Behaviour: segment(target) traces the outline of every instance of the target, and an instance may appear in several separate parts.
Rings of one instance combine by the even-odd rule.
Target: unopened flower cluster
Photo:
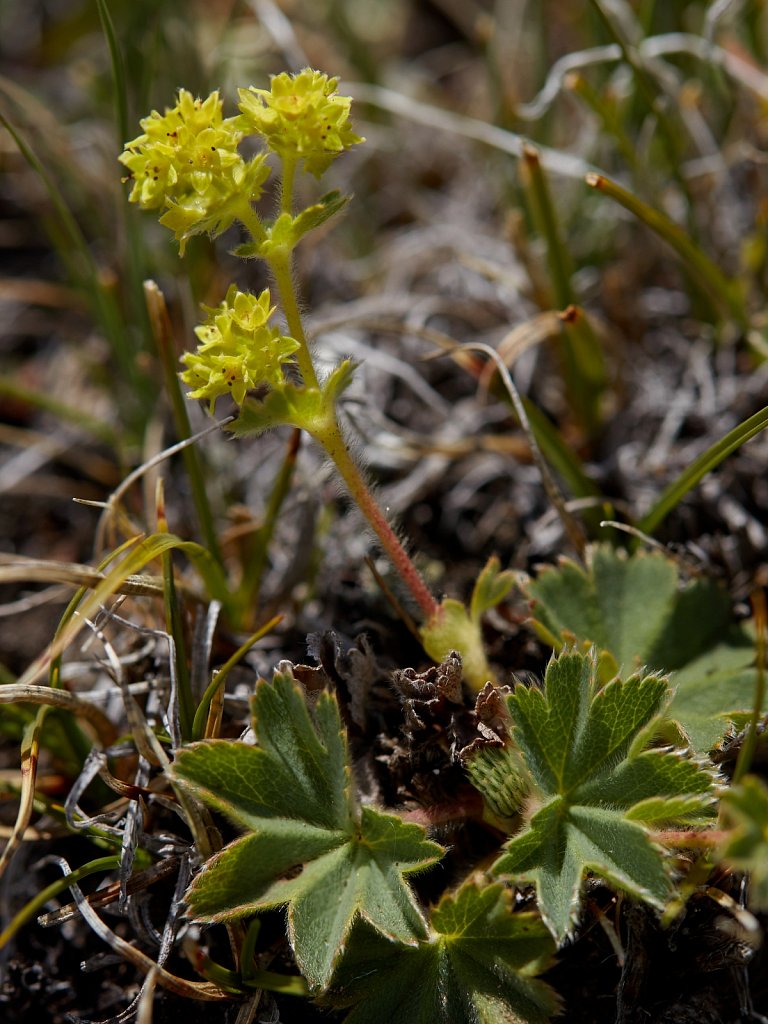
[[[200,342],[197,351],[185,353],[181,359],[187,368],[181,375],[181,379],[193,388],[188,398],[208,400],[211,414],[218,398],[229,393],[238,405],[242,405],[247,391],[260,385],[279,386],[284,380],[283,367],[300,345],[294,339],[281,335],[278,329],[269,325],[269,320],[274,312],[268,288],[257,297],[231,286],[224,301],[216,308],[204,307],[209,317],[194,330]]]

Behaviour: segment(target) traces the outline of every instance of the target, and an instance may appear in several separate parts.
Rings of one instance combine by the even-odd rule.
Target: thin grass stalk
[[[691,489],[697,485],[704,476],[745,443],[768,426],[768,406],[765,407],[737,426],[693,461],[663,492],[649,512],[637,524],[638,529],[644,533],[652,535],[661,523]]]
[[[57,252],[73,278],[74,283],[84,295],[95,319],[110,342],[120,370],[128,386],[127,390],[121,388],[119,393],[130,395],[134,409],[131,422],[136,427],[143,422],[148,393],[148,380],[139,372],[134,352],[127,335],[123,319],[112,292],[106,287],[86,241],[61,192],[22,133],[0,111],[0,121],[10,133],[24,158],[40,179],[53,206],[63,237],[56,246]],[[75,252],[77,260],[71,259],[70,252]]]
[[[649,111],[655,116],[659,130],[659,137],[667,155],[670,172],[685,197],[690,230],[694,228],[693,214],[694,204],[688,183],[680,171],[682,156],[679,140],[680,136],[680,128],[673,125],[666,112],[664,104],[659,100],[658,88],[634,50],[628,43],[612,18],[603,9],[602,0],[590,0],[592,6],[610,36],[620,48],[624,61],[632,71],[640,93]]]
[[[179,709],[179,725],[183,743],[190,740],[192,733],[192,725],[194,714],[194,705],[186,650],[187,646],[183,622],[175,584],[172,549],[166,549],[161,556],[161,560],[164,585],[163,596],[166,630],[173,639],[173,655],[175,662]],[[162,482],[158,479],[157,511],[158,533],[167,535],[168,527],[165,511]]]
[[[572,285],[573,265],[560,230],[558,215],[553,203],[549,187],[537,149],[529,144],[524,144],[520,171],[521,178],[535,223],[547,246],[547,262],[555,305],[562,310],[577,306],[577,298]],[[560,347],[564,379],[571,406],[589,433],[594,433],[599,423],[599,399],[604,379],[600,345],[586,318],[583,316],[564,321],[560,341]]]
[[[120,855],[112,855],[91,861],[44,888],[23,907],[12,919],[0,935],[0,949],[4,948],[18,932],[23,927],[33,919],[38,912],[42,910],[48,902],[69,888],[72,883],[76,883],[89,875],[104,871],[116,870],[120,864]]]
[[[768,633],[768,611],[764,589],[756,588],[752,596],[756,638],[756,668],[755,691],[752,712],[746,730],[745,738],[738,755],[731,784],[736,785],[750,769],[757,747],[759,734],[758,727],[762,716],[766,690],[766,637]]]
[[[584,104],[590,108],[599,119],[603,130],[615,140],[619,150],[635,176],[639,178],[640,166],[635,145],[625,130],[620,118],[612,105],[587,79],[583,74],[573,71],[566,76],[563,82],[563,87],[579,98]]]
[[[127,194],[121,191],[120,207],[127,246],[129,289],[133,307],[139,318],[139,327],[146,348],[150,347],[151,338],[149,317],[142,296],[142,291],[146,262],[138,221],[132,216],[127,216],[129,205]],[[121,148],[129,138],[128,87],[123,56],[114,25],[106,0],[97,0],[98,11],[109,52],[114,88],[115,112],[118,140]]]
[[[271,490],[264,516],[264,521],[257,533],[255,549],[248,565],[244,567],[244,578],[236,596],[240,620],[247,614],[249,609],[256,609],[258,605],[262,581],[270,546],[281,510],[290,490],[294,474],[302,433],[300,429],[293,428],[287,451]]]
[[[730,315],[740,327],[746,327],[748,318],[737,283],[727,278],[716,264],[707,257],[674,221],[665,214],[641,200],[617,183],[602,175],[590,172],[585,178],[586,184],[613,199],[635,216],[674,249],[699,287],[700,292],[724,312]]]
[[[283,619],[283,615],[276,615],[260,627],[245,641],[213,676],[200,701],[194,715],[191,737],[193,741],[207,736],[206,722],[210,706],[216,694],[224,684],[229,673],[249,651],[257,641],[261,639],[275,628]]]
[[[154,281],[145,281],[144,294],[156,348],[163,370],[166,393],[170,399],[175,428],[179,440],[188,440],[192,435],[186,400],[183,394],[177,372],[178,368],[171,326],[163,294]],[[223,566],[219,542],[209,501],[203,473],[197,450],[194,445],[188,445],[181,452],[190,487],[203,542],[219,565]],[[228,609],[230,603],[225,597],[224,602]]]
[[[524,410],[537,443],[547,462],[559,474],[573,498],[598,498],[601,492],[595,483],[588,475],[579,457],[569,446],[558,429],[541,409],[527,397],[520,395]],[[482,380],[486,370],[487,363],[470,354],[451,338],[432,329],[419,333],[424,337],[435,342],[450,353],[455,362],[477,380]],[[515,408],[510,395],[499,376],[494,376],[488,389],[494,397],[508,405],[515,416]]]
[[[36,408],[50,413],[63,421],[68,422],[106,444],[115,445],[118,439],[117,431],[113,427],[94,418],[82,409],[63,403],[52,395],[27,388],[8,377],[0,375],[0,395],[31,405]]]

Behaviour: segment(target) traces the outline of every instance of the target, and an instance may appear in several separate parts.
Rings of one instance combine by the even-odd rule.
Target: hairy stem
[[[369,523],[401,579],[422,611],[427,621],[437,613],[438,605],[412,560],[406,551],[364,480],[361,472],[350,453],[337,422],[334,416],[333,423],[312,434],[333,461],[352,498]]]
[[[351,497],[367,520],[405,585],[428,621],[437,613],[438,605],[370,490],[349,451],[340,429],[335,409],[329,413],[327,420],[310,431],[334,463],[348,490]],[[280,296],[283,311],[290,335],[300,344],[296,357],[305,387],[321,389],[315,369],[303,324],[294,282],[292,253],[277,250],[265,258]],[[294,166],[288,165],[284,167],[282,203],[284,211],[286,202],[290,202]],[[255,234],[250,223],[252,218],[246,215],[242,221],[256,238],[260,229],[260,221]]]
[[[285,156],[282,159],[282,181],[280,199],[280,212],[292,215],[293,209],[293,189],[297,165],[296,159],[290,159]]]
[[[300,347],[295,354],[306,387],[318,388],[319,384],[312,359],[307,338],[304,330],[293,280],[293,264],[292,255],[273,254],[267,261],[279,293],[290,336],[299,343]]]

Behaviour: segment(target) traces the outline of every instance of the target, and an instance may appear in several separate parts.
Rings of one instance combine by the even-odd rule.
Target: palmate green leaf
[[[675,694],[666,713],[677,722],[695,750],[706,752],[718,743],[737,714],[751,708],[754,690],[754,648],[747,634],[732,624],[730,595],[709,580],[696,580],[680,590],[677,565],[659,553],[640,553],[628,557],[603,544],[592,549],[586,570],[568,559],[555,568],[547,568],[523,587],[532,600],[533,624],[539,635],[559,651],[568,641],[595,646],[609,654],[625,674],[643,666],[668,673]]]
[[[599,685],[595,657],[573,652],[552,659],[547,670],[544,690],[520,685],[506,700],[513,723],[513,736],[531,778],[530,818],[525,829],[506,843],[505,852],[494,865],[494,872],[536,882],[540,912],[557,940],[562,942],[575,927],[582,880],[588,870],[659,909],[663,906],[670,888],[661,851],[650,841],[645,825],[696,823],[704,820],[714,799],[712,775],[693,760],[659,749],[636,751],[637,742],[648,723],[661,712],[670,694],[664,677],[640,674]]]
[[[510,912],[510,895],[499,883],[482,888],[470,883],[455,893],[444,896],[432,913],[429,937],[413,948],[387,942],[368,929],[358,928],[333,980],[331,999],[338,1004],[354,1006],[345,1024],[544,1024],[559,1007],[555,992],[533,976],[545,967],[554,943],[536,914]]]
[[[369,807],[358,808],[354,799],[345,736],[335,698],[322,692],[310,713],[301,688],[289,673],[276,672],[272,685],[260,679],[253,702],[254,725],[258,746],[222,740],[192,744],[179,754],[172,769],[176,780],[248,831],[209,860],[186,894],[191,915],[201,921],[223,921],[270,908],[287,905],[289,936],[298,965],[311,987],[325,987],[353,923],[359,917],[388,938],[413,944],[425,935],[426,923],[403,876],[430,866],[444,853],[441,847],[427,840],[423,828]]]

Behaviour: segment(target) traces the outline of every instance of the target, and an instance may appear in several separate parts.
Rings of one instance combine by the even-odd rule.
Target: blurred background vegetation
[[[179,420],[169,414],[165,363],[146,314],[142,282],[156,279],[171,309],[174,351],[189,345],[201,302],[218,302],[231,281],[255,289],[263,285],[260,269],[228,255],[236,239],[194,240],[184,261],[154,219],[129,210],[116,156],[148,110],[169,104],[179,86],[204,94],[218,87],[233,107],[237,86],[265,82],[270,73],[309,65],[340,76],[342,90],[354,95],[356,127],[369,141],[332,168],[331,183],[357,197],[340,226],[311,240],[300,254],[301,289],[321,351],[364,359],[368,376],[350,407],[385,498],[432,565],[437,586],[462,591],[491,551],[523,567],[563,542],[529,453],[502,404],[476,402],[476,379],[449,359],[422,362],[437,346],[482,341],[498,348],[527,396],[541,447],[594,538],[600,516],[626,519],[681,544],[699,543],[708,559],[744,592],[765,535],[766,488],[758,471],[761,440],[734,457],[689,503],[659,512],[658,496],[695,458],[766,404],[766,135],[768,12],[762,0],[723,2],[592,0],[571,4],[509,0],[349,0],[218,2],[4,2],[0,3],[0,111],[9,130],[1,135],[0,226],[4,488],[3,534],[8,552],[77,562],[105,554],[93,546],[94,515],[69,497],[102,500],[133,466],[179,438]],[[224,534],[260,517],[283,450],[280,439],[238,448],[214,438],[202,447],[211,504]],[[167,494],[174,530],[199,537],[184,475]],[[317,550],[297,567],[274,553],[275,570],[297,580],[317,567]],[[153,515],[152,474],[130,510],[145,527]],[[354,535],[344,534],[337,569],[365,553]],[[314,489],[313,504],[332,509],[334,491]],[[334,530],[333,520],[313,509],[313,530]],[[41,643],[37,633],[14,663],[14,669]],[[305,488],[318,469],[303,452]],[[373,386],[383,398],[378,413],[365,398]],[[191,409],[194,430],[206,421]]]

